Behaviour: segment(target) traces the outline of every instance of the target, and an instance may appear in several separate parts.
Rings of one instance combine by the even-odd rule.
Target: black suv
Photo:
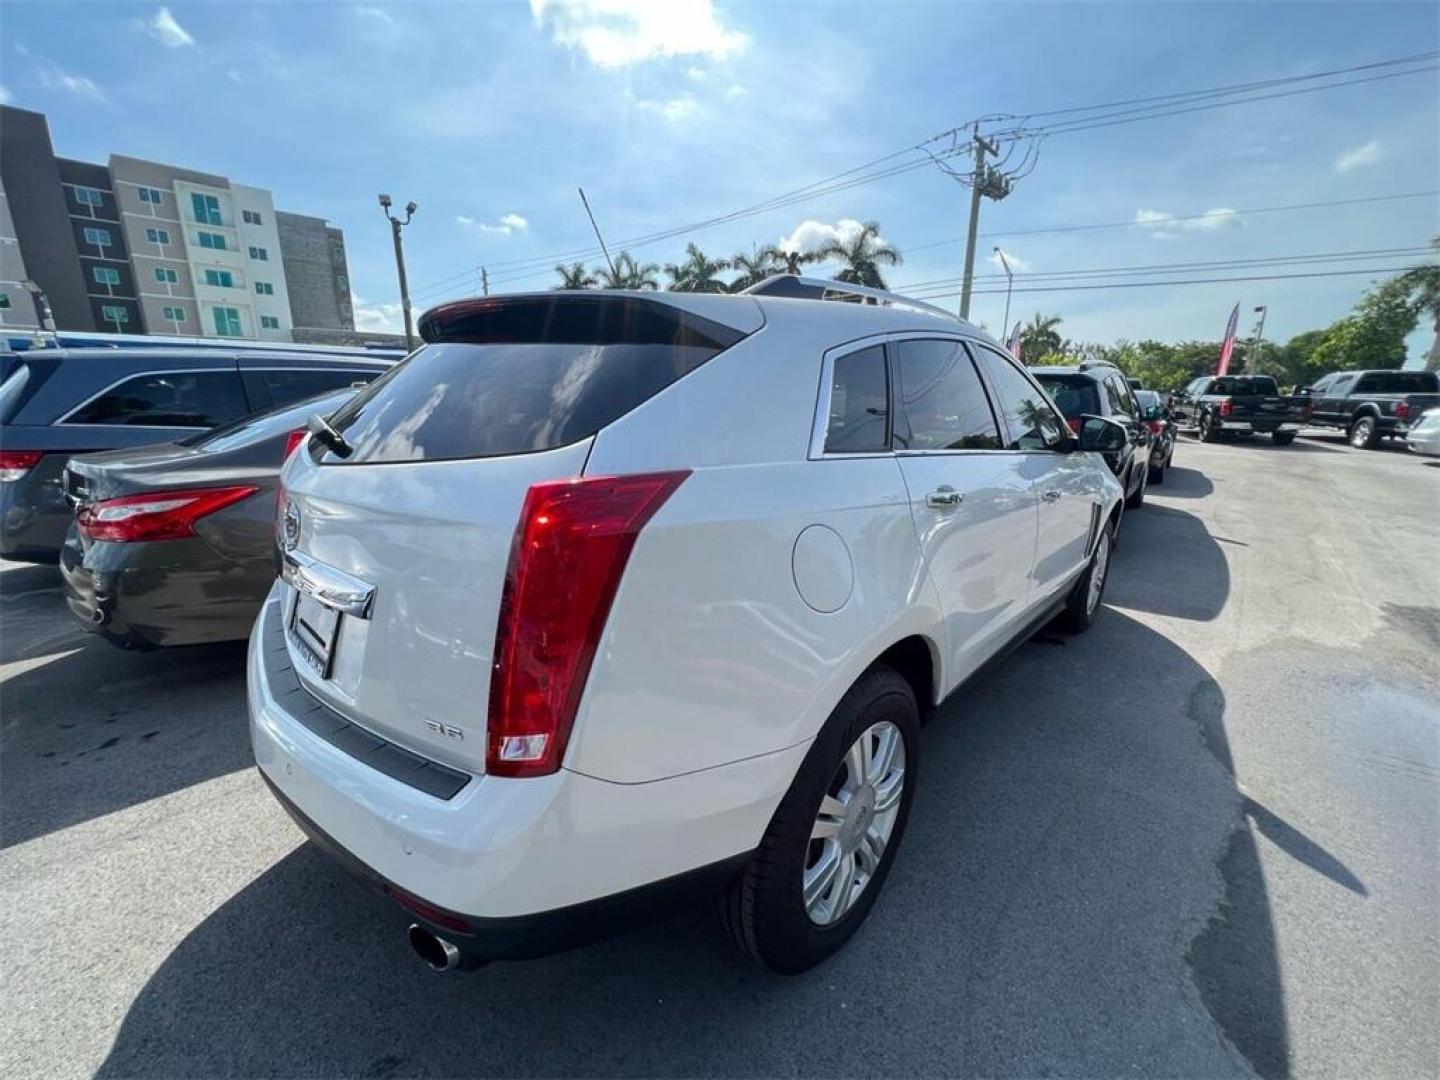
[[[1028,369],[1049,395],[1073,431],[1078,434],[1083,415],[1096,415],[1120,422],[1129,434],[1129,440],[1123,449],[1104,455],[1122,486],[1128,508],[1136,508],[1143,504],[1149,477],[1150,448],[1153,436],[1145,421],[1145,413],[1137,399],[1130,383],[1119,369],[1109,364],[1084,364],[1078,367],[1032,366]]]
[[[27,561],[57,560],[72,515],[63,491],[64,465],[72,454],[174,441],[273,407],[375,378],[394,364],[392,359],[335,353],[163,348],[49,349],[0,354],[0,556]]]

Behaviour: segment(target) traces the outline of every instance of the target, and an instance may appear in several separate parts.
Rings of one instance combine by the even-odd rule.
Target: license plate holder
[[[343,614],[321,603],[310,594],[299,592],[291,615],[290,634],[322,679],[329,678],[332,670],[336,643]]]

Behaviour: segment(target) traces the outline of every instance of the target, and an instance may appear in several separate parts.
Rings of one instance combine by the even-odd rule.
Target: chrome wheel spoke
[[[813,917],[820,914],[821,902],[831,891],[844,858],[837,843],[827,843],[818,862],[805,871],[803,885],[805,906]],[[818,917],[816,921],[829,921]]]
[[[896,746],[900,740],[899,731],[893,725],[882,728],[878,734],[878,744],[870,758],[865,781],[877,787],[889,772],[894,760]],[[868,736],[864,741],[869,744]]]
[[[842,790],[849,792],[855,791],[864,781],[869,753],[869,740],[867,732],[854,742],[849,749],[846,756],[847,777]]]
[[[855,855],[851,853],[842,856],[840,866],[836,875],[835,894],[833,902],[833,909],[832,921],[841,917],[849,910],[859,891],[856,886],[857,862]]]
[[[888,840],[876,822],[872,823],[862,837],[856,853],[862,867],[868,876],[872,876],[878,868]]]
[[[811,832],[811,839],[828,839],[838,835],[844,823],[846,811],[845,803],[832,796],[826,795],[822,800],[819,812]]]
[[[895,770],[886,778],[884,782],[876,786],[876,803],[875,808],[877,815],[885,813],[897,806],[903,793],[904,781],[904,770]]]

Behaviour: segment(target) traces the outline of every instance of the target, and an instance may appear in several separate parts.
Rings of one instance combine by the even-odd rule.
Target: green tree
[[[1385,369],[1402,367],[1406,358],[1405,338],[1414,328],[1417,321],[1417,305],[1411,301],[1411,286],[1398,276],[1373,289],[1357,304],[1354,312],[1334,323],[1310,355],[1309,362],[1317,376],[1330,371],[1365,369]]]
[[[660,270],[659,265],[653,263],[639,264],[628,252],[622,251],[615,257],[613,271],[608,267],[600,271],[601,284],[608,289],[655,290],[659,288],[657,275]]]
[[[1031,357],[1039,357],[1052,353],[1062,352],[1062,338],[1057,329],[1063,319],[1059,316],[1045,316],[1037,312],[1031,321],[1022,328],[1020,337],[1022,358],[1029,364]]]
[[[763,250],[768,253],[771,266],[775,272],[798,275],[802,272],[802,267],[817,261],[817,255],[813,253],[804,253],[797,251],[785,251],[776,246],[770,246]]]
[[[556,264],[555,269],[562,282],[554,287],[559,290],[573,290],[594,288],[600,284],[600,279],[585,267],[583,263],[577,261],[568,265],[562,264]]]
[[[663,269],[671,279],[669,287],[672,291],[702,293],[723,293],[727,291],[727,284],[717,276],[730,268],[730,261],[725,259],[713,260],[707,256],[692,242],[686,246],[686,258],[681,264],[667,264]]]
[[[1428,371],[1440,371],[1440,265],[1431,263],[1402,273],[1399,278],[1401,285],[1407,292],[1418,317],[1423,316],[1432,321],[1435,333],[1423,368]],[[1431,243],[1440,252],[1440,237],[1434,237]]]
[[[729,261],[730,267],[739,273],[729,286],[729,292],[740,292],[749,287],[760,282],[773,273],[774,247],[752,249],[750,255],[742,252],[731,257]]]
[[[824,246],[814,257],[817,262],[836,261],[844,265],[834,276],[834,280],[883,290],[886,285],[879,268],[881,264],[896,266],[903,261],[900,252],[893,247],[879,243],[879,225],[875,222],[865,222],[859,233],[848,243],[835,240]]]

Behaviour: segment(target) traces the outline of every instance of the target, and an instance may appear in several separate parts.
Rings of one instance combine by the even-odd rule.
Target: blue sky
[[[497,288],[549,287],[552,271],[523,278],[501,264],[592,246],[575,186],[583,184],[612,242],[738,209],[886,154],[983,114],[1028,112],[1266,79],[1414,54],[1440,41],[1440,9],[1432,4],[737,3],[726,0],[518,0],[488,3],[175,3],[5,3],[0,9],[0,97],[48,115],[57,153],[102,162],[112,151],[210,170],[274,191],[278,207],[325,216],[342,227],[365,326],[396,326],[396,288],[388,232],[374,198],[382,190],[421,206],[405,237],[416,308],[476,290],[475,265],[491,265]],[[983,205],[981,254],[1000,243],[1024,273],[1406,247],[1440,234],[1440,201],[1424,198],[1168,226],[1156,218],[1440,188],[1440,86],[1432,73],[1050,138],[1035,169],[1004,202]],[[1013,314],[1058,313],[1073,339],[1218,337],[1233,303],[1269,305],[1268,338],[1327,324],[1350,308],[1371,280],[1364,276],[1016,295]],[[894,286],[958,277],[967,192],[929,167],[701,231],[692,238],[714,254],[823,235],[845,220],[878,220],[886,239],[912,254],[888,276]],[[1139,214],[1157,224],[1094,231],[1005,235],[1065,225],[1136,220]],[[971,315],[999,333],[1004,296],[982,294]],[[679,261],[683,237],[636,250],[646,261]],[[1349,267],[1392,266],[1408,260],[1379,258]]]

